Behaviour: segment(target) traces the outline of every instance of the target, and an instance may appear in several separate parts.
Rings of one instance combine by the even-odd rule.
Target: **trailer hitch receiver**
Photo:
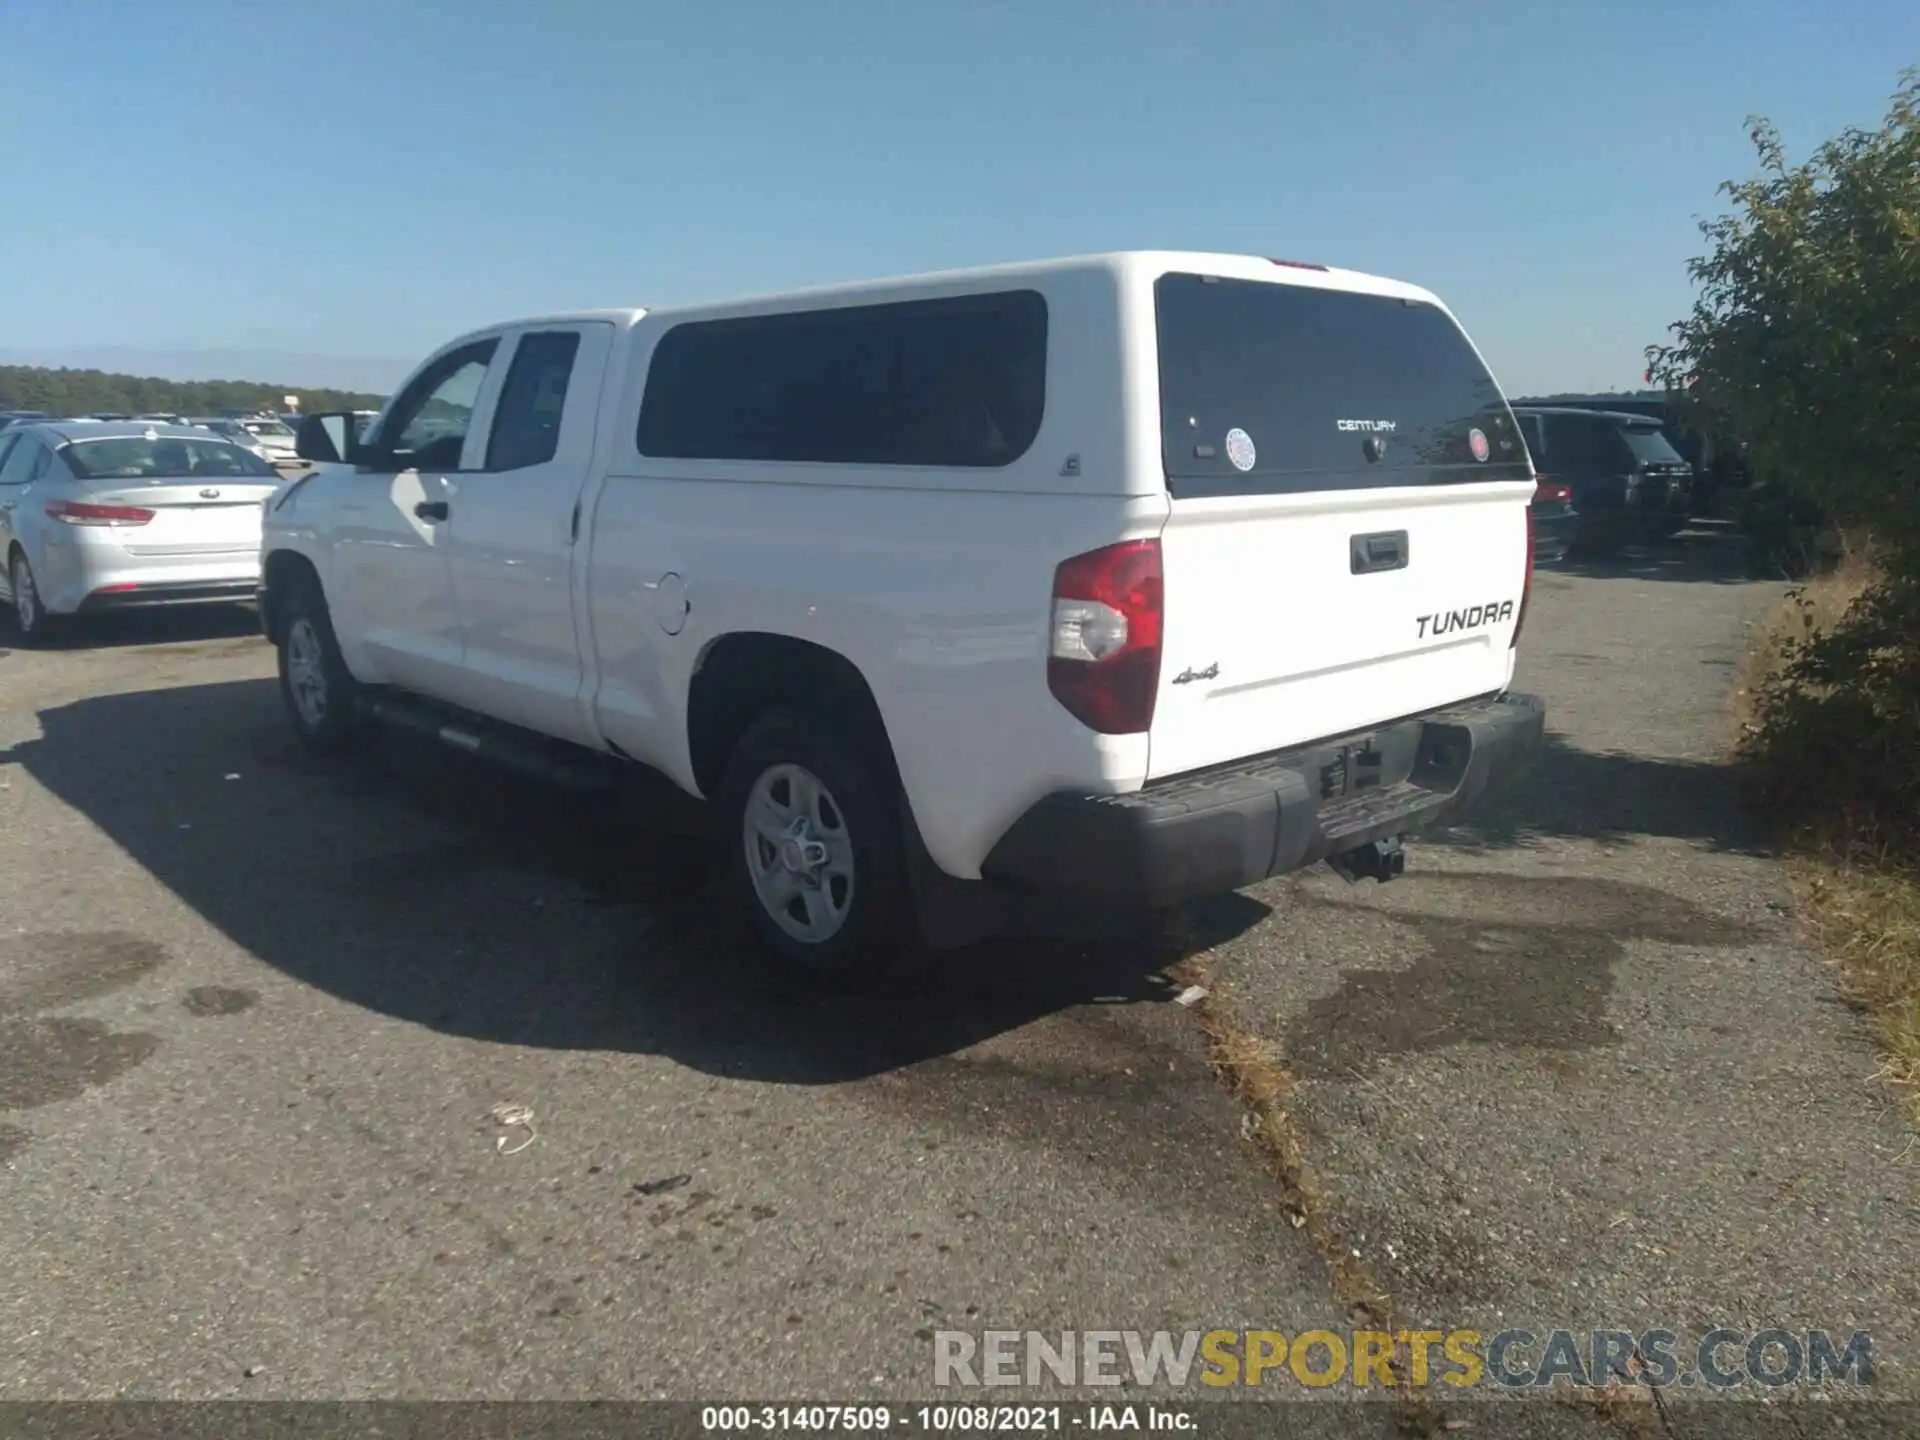
[[[1400,836],[1394,836],[1327,858],[1328,866],[1351,884],[1367,878],[1384,883],[1403,875],[1405,867],[1405,853]]]

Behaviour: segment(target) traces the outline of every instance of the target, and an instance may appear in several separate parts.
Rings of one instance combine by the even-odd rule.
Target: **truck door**
[[[505,337],[504,378],[484,423],[487,443],[475,467],[449,480],[447,536],[455,599],[464,624],[465,655],[454,698],[472,709],[563,739],[590,744],[593,738],[581,700],[583,647],[575,631],[571,557],[583,523],[580,498],[593,461],[603,377],[614,334],[610,322],[543,325]]]
[[[455,347],[429,361],[400,392],[361,456],[336,510],[334,564],[344,581],[333,598],[343,646],[363,660],[367,680],[390,683],[448,700],[458,691],[464,644],[447,554],[450,485],[466,457],[476,407],[500,347],[497,336]]]

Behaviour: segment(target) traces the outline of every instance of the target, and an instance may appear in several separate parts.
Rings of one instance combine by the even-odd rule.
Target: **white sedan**
[[[59,618],[125,608],[252,600],[258,584],[262,507],[283,481],[272,465],[250,450],[192,426],[58,422],[14,427],[0,435],[0,597],[7,602],[18,638],[35,641]]]

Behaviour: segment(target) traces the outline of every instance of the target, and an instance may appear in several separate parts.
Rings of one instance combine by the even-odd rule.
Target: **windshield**
[[[1407,486],[1530,478],[1527,456],[1507,404],[1462,331],[1445,312],[1428,303],[1303,285],[1169,273],[1155,283],[1164,461],[1171,493],[1187,497]]]
[[[1682,466],[1687,463],[1661,430],[1655,427],[1622,426],[1621,433],[1636,461],[1644,465]]]
[[[247,450],[221,440],[184,438],[147,438],[135,436],[71,441],[59,452],[72,473],[80,479],[142,479],[184,477],[255,478],[279,480],[273,467]]]
[[[269,421],[270,422],[248,422],[244,428],[254,435],[292,439],[294,433],[291,428],[282,423]]]

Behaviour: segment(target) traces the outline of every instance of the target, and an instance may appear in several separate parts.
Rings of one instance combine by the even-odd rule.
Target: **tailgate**
[[[1531,466],[1503,397],[1459,327],[1438,305],[1314,284],[1167,275],[1155,283],[1164,453],[1171,507],[1161,541],[1165,599],[1159,690],[1150,734],[1149,777],[1165,777],[1374,726],[1506,687],[1527,578]]]
[[[1273,497],[1251,502],[1213,500],[1178,503],[1161,539],[1166,596],[1161,681],[1150,741],[1150,777],[1170,775],[1356,730],[1504,688],[1526,569],[1527,488],[1477,486],[1369,495]]]

